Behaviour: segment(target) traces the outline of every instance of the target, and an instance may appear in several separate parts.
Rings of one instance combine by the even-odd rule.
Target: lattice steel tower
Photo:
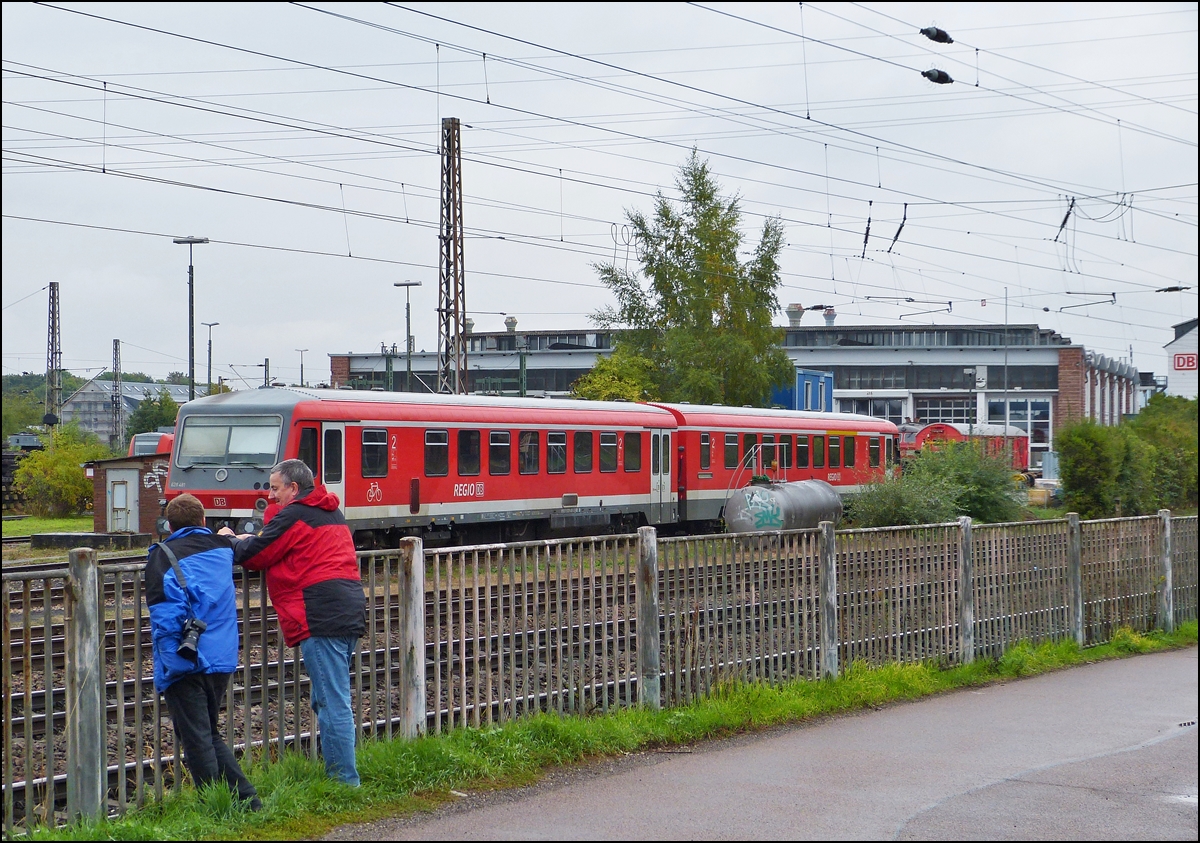
[[[438,315],[439,329],[439,363],[437,392],[464,395],[467,391],[467,353],[464,321],[466,317],[463,257],[463,239],[460,122],[457,118],[442,118],[442,161],[440,251],[440,285]]]
[[[61,411],[62,395],[62,361],[59,298],[59,282],[49,282],[48,339],[45,407],[46,413],[42,423],[49,425],[57,425]]]
[[[125,442],[125,424],[121,374],[120,339],[113,339],[113,374],[111,403],[113,432],[111,445],[120,452],[124,450]]]

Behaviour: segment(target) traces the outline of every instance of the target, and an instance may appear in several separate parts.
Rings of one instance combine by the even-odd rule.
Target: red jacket
[[[319,484],[310,491],[298,497],[272,517],[261,534],[234,541],[234,561],[249,569],[266,571],[266,583],[287,646],[295,646],[311,636],[330,637],[360,636],[365,633],[365,600],[351,531],[338,508],[339,499]]]

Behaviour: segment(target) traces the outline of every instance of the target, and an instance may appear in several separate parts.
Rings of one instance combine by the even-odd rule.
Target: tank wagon
[[[717,529],[728,494],[758,477],[776,481],[823,479],[845,493],[885,474],[894,461],[896,426],[886,421],[863,416],[707,406],[283,388],[267,388],[202,397],[180,408],[165,498],[188,492],[202,500],[210,527],[231,526],[240,533],[258,530],[267,507],[270,467],[284,458],[302,458],[325,486],[338,495],[359,547],[391,546],[403,536],[419,535],[429,542],[506,541],[634,529],[645,524],[680,530]]]

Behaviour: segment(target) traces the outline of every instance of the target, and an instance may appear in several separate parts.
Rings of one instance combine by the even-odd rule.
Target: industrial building
[[[1066,422],[1086,416],[1113,425],[1145,403],[1139,373],[1130,363],[1093,352],[1057,333],[1034,324],[998,325],[836,325],[837,314],[825,308],[821,325],[801,325],[804,307],[789,305],[783,347],[799,371],[833,372],[833,410],[872,415],[899,423],[909,420],[921,422],[1007,423],[1025,430],[1030,436],[1031,464],[1036,468],[1053,445],[1055,432]],[[604,332],[517,331],[517,319],[508,317],[505,332],[469,333],[467,391],[553,397],[568,395],[572,381],[590,369],[599,356],[611,353],[612,335]],[[332,387],[402,390],[411,364],[411,391],[436,391],[437,352],[404,353],[392,347],[377,352],[330,354]],[[820,410],[819,391],[807,406]],[[1195,320],[1190,340],[1195,349]],[[797,400],[780,402],[799,407]]]

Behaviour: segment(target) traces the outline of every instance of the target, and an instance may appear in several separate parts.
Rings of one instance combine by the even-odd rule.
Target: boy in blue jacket
[[[232,578],[233,553],[230,542],[204,526],[204,507],[196,497],[184,493],[170,502],[165,513],[172,532],[163,543],[150,546],[144,574],[146,598],[151,618],[155,689],[165,697],[177,737],[183,749],[185,764],[197,788],[219,778],[225,780],[251,810],[259,810],[263,805],[219,731],[218,716],[232,672],[237,668],[239,639],[235,591]]]

